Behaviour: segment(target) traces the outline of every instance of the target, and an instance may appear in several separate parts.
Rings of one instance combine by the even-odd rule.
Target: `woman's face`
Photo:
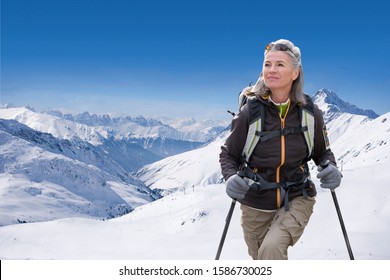
[[[294,68],[290,60],[290,56],[283,51],[271,51],[266,54],[265,59],[263,65],[263,75],[266,86],[270,89],[272,93],[280,93],[278,92],[286,93],[290,93],[293,81],[298,77],[299,73],[299,69]]]

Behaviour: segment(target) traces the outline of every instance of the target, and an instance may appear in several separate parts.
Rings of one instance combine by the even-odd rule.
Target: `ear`
[[[299,76],[300,72],[300,68],[295,68],[297,69],[294,69],[292,76],[293,81],[295,81]]]

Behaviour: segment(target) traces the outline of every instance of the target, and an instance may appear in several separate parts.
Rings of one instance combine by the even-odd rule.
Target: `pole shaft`
[[[331,190],[332,197],[334,202],[337,213],[344,237],[348,252],[351,260],[354,260],[354,258],[347,233],[343,220],[338,202],[336,195],[335,190]]]
[[[220,255],[222,250],[227,233],[232,215],[233,213],[236,202],[236,199],[233,199],[227,216],[226,218],[225,225],[223,232],[218,249],[215,259],[215,260],[219,260]]]

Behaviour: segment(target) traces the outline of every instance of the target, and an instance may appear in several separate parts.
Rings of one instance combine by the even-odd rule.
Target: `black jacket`
[[[255,170],[266,180],[270,182],[295,182],[301,180],[308,170],[307,165],[309,152],[303,134],[291,134],[284,136],[276,137],[264,142],[259,142],[253,152],[248,165]],[[220,159],[222,174],[226,180],[231,176],[237,173],[241,164],[240,157],[245,144],[249,125],[248,120],[248,108],[245,104],[241,110],[234,118],[232,122],[231,133],[228,137],[225,143],[221,148]],[[263,102],[265,106],[265,114],[263,131],[271,131],[280,130],[283,126],[287,128],[300,127],[300,122],[299,105],[291,103],[283,121],[280,116],[278,108],[271,102],[266,99],[259,98],[257,102]],[[328,160],[336,166],[335,158],[330,148],[326,133],[326,129],[323,118],[323,114],[315,104],[314,107],[315,128],[314,143],[314,149],[312,158],[317,165],[324,160]],[[283,201],[279,201],[280,197],[276,190],[271,190],[257,191],[250,189],[243,200],[240,202],[251,207],[267,210],[273,210],[283,206]],[[302,195],[302,190],[289,190],[289,200]],[[316,192],[314,184],[311,181],[311,187],[307,189],[308,195],[315,196]]]

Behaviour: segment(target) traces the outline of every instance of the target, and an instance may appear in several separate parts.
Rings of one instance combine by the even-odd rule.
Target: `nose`
[[[272,73],[272,72],[276,72],[276,67],[274,64],[272,65],[268,68],[268,71]]]

